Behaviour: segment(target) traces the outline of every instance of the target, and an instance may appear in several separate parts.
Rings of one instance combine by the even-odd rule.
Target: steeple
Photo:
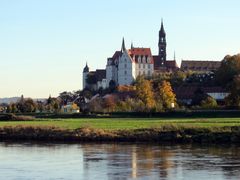
[[[174,61],[176,61],[176,54],[174,50]]]
[[[83,73],[88,73],[89,72],[89,68],[87,63],[86,61],[86,65],[83,71]]]
[[[166,38],[166,34],[164,29],[163,20],[161,22],[161,27],[159,33],[159,41],[158,45],[159,49],[159,62],[160,66],[163,66],[164,67],[166,63],[166,45],[167,47]]]
[[[132,41],[131,45],[131,49],[133,49],[134,48],[133,43]]]
[[[127,51],[126,50],[124,38],[123,36],[122,45],[121,52]]]
[[[165,29],[164,31],[163,18],[161,21],[161,28],[159,34],[160,35],[161,33],[162,36],[166,36]]]

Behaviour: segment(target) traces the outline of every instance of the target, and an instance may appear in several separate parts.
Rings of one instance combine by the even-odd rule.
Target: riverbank
[[[173,125],[167,126],[166,125],[159,128],[134,129],[122,130],[111,130],[97,129],[89,127],[85,127],[72,130],[68,129],[62,129],[57,127],[41,126],[19,126],[21,125],[13,127],[9,126],[5,126],[0,128],[0,141],[9,140],[27,140],[42,141],[46,141],[85,142],[151,142],[155,142],[162,143],[160,142],[177,143],[240,143],[240,127],[236,126],[230,127],[215,127],[207,128],[176,126]]]

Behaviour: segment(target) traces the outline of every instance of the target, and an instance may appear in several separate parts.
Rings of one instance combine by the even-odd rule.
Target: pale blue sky
[[[239,53],[240,41],[240,0],[205,0],[198,1],[188,0],[108,0],[90,0],[86,1],[80,0],[0,0],[0,86],[0,97],[19,96],[23,94],[28,97],[48,97],[49,94],[56,96],[61,92],[65,90],[71,91],[81,89],[82,85],[82,70],[87,60],[91,69],[100,68],[105,68],[107,58],[113,55],[114,51],[120,49],[122,37],[124,37],[129,48],[132,40],[135,46],[144,47],[152,47],[152,54],[157,54],[158,32],[160,27],[161,19],[163,17],[167,38],[167,47],[168,59],[172,59],[175,49],[178,62],[180,63],[181,59],[207,59],[220,60],[227,54],[234,54]]]

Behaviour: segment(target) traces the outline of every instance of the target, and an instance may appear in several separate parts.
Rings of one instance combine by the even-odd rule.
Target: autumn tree
[[[171,86],[170,82],[166,81],[163,81],[158,87],[156,93],[156,97],[158,105],[161,105],[162,103],[162,107],[165,109],[169,109],[172,108],[172,105],[176,105],[176,95],[175,95]]]
[[[106,97],[104,97],[103,103],[104,109],[108,111],[109,112],[110,112],[114,111],[116,104],[116,100],[114,96],[113,95],[109,95]]]
[[[137,77],[136,86],[136,97],[144,103],[146,107],[147,112],[148,111],[153,109],[155,105],[155,102],[153,89],[151,81],[144,79],[144,77],[139,77],[138,79]]]

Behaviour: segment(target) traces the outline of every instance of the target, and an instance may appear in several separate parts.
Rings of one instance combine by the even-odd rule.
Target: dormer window
[[[147,57],[143,56],[142,61],[144,63],[146,63],[146,58]]]
[[[151,58],[149,57],[147,57],[147,62],[150,63],[151,63]]]
[[[139,55],[138,59],[138,63],[141,63],[141,57]]]

